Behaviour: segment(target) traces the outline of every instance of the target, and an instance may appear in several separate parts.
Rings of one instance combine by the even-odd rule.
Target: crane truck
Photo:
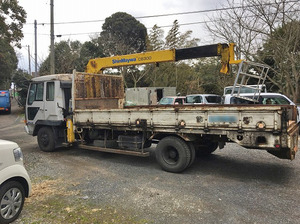
[[[246,148],[265,150],[282,159],[294,159],[298,146],[298,126],[296,122],[297,112],[295,106],[285,105],[159,105],[135,106],[124,106],[124,88],[122,76],[102,74],[104,69],[138,64],[157,63],[204,57],[220,56],[222,65],[221,72],[227,74],[232,63],[239,66],[237,78],[248,74],[251,77],[258,76],[259,84],[264,80],[267,71],[264,66],[253,73],[253,69],[257,64],[234,59],[233,44],[217,44],[190,48],[148,52],[103,58],[90,59],[85,72],[78,72],[74,70],[72,74],[57,74],[38,77],[32,79],[27,95],[25,129],[29,135],[36,136],[40,150],[50,152],[63,145],[76,145],[81,148],[105,152],[115,153],[145,157],[149,155],[149,146],[156,144],[155,151],[156,158],[163,170],[170,172],[181,172],[192,165],[195,159],[195,154],[210,154],[218,148],[222,149],[227,142],[234,142]],[[246,66],[246,70],[241,66]],[[251,71],[247,73],[247,69]]]

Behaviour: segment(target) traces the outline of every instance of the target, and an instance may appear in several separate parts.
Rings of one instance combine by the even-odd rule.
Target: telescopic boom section
[[[109,68],[113,68],[126,66],[148,64],[152,63],[171,62],[182,60],[209,57],[221,56],[221,61],[222,67],[220,72],[227,74],[229,71],[229,64],[234,63],[234,44],[214,44],[212,45],[208,45],[189,48],[181,49],[176,49],[156,51],[152,51],[141,53],[125,55],[109,57],[92,59],[88,63],[86,69],[86,73],[102,73],[104,69]]]

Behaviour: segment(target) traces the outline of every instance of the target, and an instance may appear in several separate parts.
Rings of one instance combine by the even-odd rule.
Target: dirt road
[[[231,223],[299,223],[300,217],[300,173],[300,153],[294,161],[281,160],[263,151],[243,149],[235,144],[227,144],[224,150],[219,150],[209,157],[196,159],[195,164],[182,174],[175,174],[162,171],[156,162],[153,149],[150,158],[142,158],[89,151],[73,148],[64,148],[52,153],[46,153],[39,150],[37,145],[36,138],[28,135],[24,131],[23,118],[18,107],[14,104],[11,115],[0,114],[0,138],[15,141],[20,145],[24,153],[26,166],[34,185],[33,194],[31,198],[27,200],[23,211],[16,223],[173,223]]]

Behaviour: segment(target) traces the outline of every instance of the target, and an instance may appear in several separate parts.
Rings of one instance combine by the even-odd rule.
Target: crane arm
[[[140,53],[100,58],[90,59],[86,67],[86,72],[91,73],[101,73],[104,69],[109,68],[113,68],[125,66],[137,65],[155,63],[168,62],[172,62],[181,60],[208,57],[221,56],[221,60],[222,66],[220,72],[225,74],[229,72],[229,64],[234,63],[234,44],[215,44],[211,45],[207,45],[189,48],[179,49],[175,49],[156,51],[152,51]]]

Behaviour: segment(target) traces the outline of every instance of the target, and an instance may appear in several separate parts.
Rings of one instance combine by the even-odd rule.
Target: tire
[[[163,138],[161,141],[160,140],[156,148],[156,158],[163,170],[170,172],[177,173],[181,172],[187,168],[191,161],[191,153],[190,148],[187,143],[183,140],[177,137],[171,136]]]
[[[51,128],[49,127],[42,127],[38,132],[37,138],[39,147],[42,151],[46,152],[50,152],[54,151],[55,147],[55,141],[54,134]]]
[[[5,224],[10,223],[17,219],[23,207],[25,198],[25,191],[23,187],[19,182],[14,181],[10,181],[5,183],[0,187],[0,222],[1,224]]]
[[[193,143],[194,142],[188,142],[189,150],[190,148],[191,157],[190,162],[188,166],[189,167],[194,163],[196,156],[196,152],[195,147]]]
[[[218,147],[218,142],[207,142],[209,143],[205,143],[207,144],[203,146],[201,145],[200,147],[195,146],[196,150],[196,156],[199,157],[207,156],[214,152]]]

